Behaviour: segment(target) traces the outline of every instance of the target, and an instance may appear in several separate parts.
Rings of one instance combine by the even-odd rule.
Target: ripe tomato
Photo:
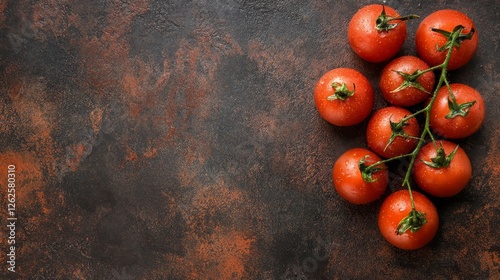
[[[419,126],[417,120],[413,117],[402,123],[400,123],[402,119],[412,114],[411,112],[403,108],[391,106],[380,109],[373,115],[368,123],[367,130],[367,141],[369,148],[379,155],[386,158],[390,158],[411,152],[417,144],[419,135]]]
[[[469,181],[472,175],[472,167],[469,158],[463,149],[456,144],[445,140],[437,142],[437,147],[432,143],[425,145],[419,152],[416,159],[413,171],[413,177],[420,188],[429,194],[438,197],[449,197],[457,194],[465,188]],[[442,147],[441,151],[438,150]],[[453,153],[456,148],[456,152]]]
[[[455,139],[464,138],[473,134],[481,127],[485,116],[485,108],[484,101],[479,92],[467,85],[455,83],[449,85],[457,102],[454,104],[447,87],[445,86],[438,91],[436,98],[430,111],[430,126],[433,131],[446,138]],[[455,116],[450,115],[450,113],[454,114],[456,112]]]
[[[348,28],[348,39],[353,51],[363,59],[370,62],[381,62],[387,60],[397,54],[403,45],[406,38],[406,24],[404,20],[400,20],[400,15],[393,8],[377,4],[372,4],[361,8],[354,14],[350,21]],[[385,16],[385,19],[381,18]]]
[[[363,178],[360,168],[360,163],[364,158],[364,166],[369,166],[381,160],[376,154],[366,149],[360,148],[354,148],[341,155],[335,163],[332,171],[332,175],[334,186],[339,194],[345,199],[354,204],[366,204],[374,201],[382,195],[386,189],[389,180],[387,167],[383,164],[377,166],[371,176],[371,182],[369,182]]]
[[[421,248],[433,239],[437,231],[439,223],[439,219],[437,211],[433,203],[424,195],[415,191],[411,191],[415,204],[415,208],[418,212],[423,214],[426,221],[419,229],[413,232],[409,229],[402,233],[398,234],[398,226],[399,222],[410,214],[412,207],[408,190],[399,190],[389,195],[382,203],[378,217],[378,223],[379,229],[383,237],[390,243],[400,249],[411,250]]]
[[[321,117],[330,123],[339,126],[348,126],[357,124],[364,120],[370,114],[374,104],[374,91],[368,79],[362,74],[354,69],[346,68],[338,68],[329,71],[321,77],[316,85],[314,93],[314,99],[316,107]]]
[[[437,47],[442,48],[447,43],[448,39],[443,34],[433,31],[432,28],[443,30],[448,32],[452,32],[456,26],[461,25],[464,27],[462,34],[469,34],[474,29],[471,39],[463,39],[458,47],[454,45],[448,67],[450,71],[464,66],[474,55],[477,49],[478,43],[478,36],[476,28],[472,20],[464,14],[455,10],[439,10],[429,15],[422,21],[417,30],[415,39],[417,52],[421,58],[431,66],[435,66],[444,62],[447,51],[439,51]]]
[[[427,72],[417,77],[411,76],[417,71],[422,71],[428,69],[429,65],[419,58],[414,56],[403,56],[393,60],[382,69],[379,85],[382,95],[387,101],[393,105],[407,107],[416,105],[424,101],[432,91],[435,83],[435,74],[431,71]]]

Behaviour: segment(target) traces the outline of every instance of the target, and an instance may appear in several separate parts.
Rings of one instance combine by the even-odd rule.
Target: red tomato
[[[436,146],[432,143],[425,145],[419,152],[416,159],[413,171],[413,177],[420,188],[429,194],[438,197],[449,197],[457,194],[465,188],[469,181],[472,175],[472,167],[469,158],[463,149],[456,144],[448,141],[438,141]],[[458,148],[450,160],[450,154],[458,147]],[[441,152],[437,152],[440,147],[444,148]],[[436,166],[432,167],[426,164],[426,162]]]
[[[321,117],[330,123],[339,126],[348,126],[357,124],[364,120],[370,114],[374,104],[374,91],[368,79],[362,74],[355,70],[347,68],[338,68],[330,71],[322,76],[316,85],[314,93],[314,99],[316,107]]]
[[[400,15],[393,8],[377,4],[373,4],[361,8],[352,17],[348,27],[348,39],[353,51],[363,59],[370,62],[381,62],[387,60],[397,54],[403,45],[406,38],[406,23],[402,20],[393,20],[380,24],[380,17],[384,9],[387,17],[400,18]]]
[[[476,28],[472,20],[464,14],[455,10],[440,10],[431,14],[424,19],[418,27],[415,38],[417,51],[420,57],[431,66],[435,66],[444,62],[447,51],[439,51],[437,47],[441,48],[447,43],[448,39],[444,35],[431,30],[433,28],[443,30],[448,32],[452,32],[456,26],[461,25],[464,27],[462,34],[469,34],[473,28],[474,32],[470,40],[466,39],[462,40],[458,47],[454,46],[452,52],[448,68],[450,70],[456,69],[465,65],[474,55],[477,49],[478,43],[478,36]]]
[[[379,85],[382,95],[387,101],[393,105],[407,107],[416,105],[424,101],[432,91],[435,83],[435,76],[432,70],[421,75],[416,78],[411,76],[417,71],[420,71],[428,69],[429,65],[419,58],[414,56],[403,56],[393,60],[382,69]]]
[[[409,119],[405,122],[398,125],[402,119],[412,114],[411,112],[401,107],[386,107],[377,111],[371,118],[368,124],[367,131],[367,143],[371,150],[372,150],[382,157],[389,158],[409,153],[414,149],[417,144],[419,135],[419,126],[417,120],[413,117]]]
[[[360,162],[363,158],[365,160],[364,165],[368,166],[377,162],[381,159],[374,153],[366,149],[360,148],[355,148],[345,152],[345,153],[340,156],[334,165],[332,175],[334,186],[339,194],[345,199],[354,204],[366,204],[374,201],[382,195],[386,189],[389,180],[387,167],[383,164],[377,166],[378,170],[372,174],[371,183],[362,178],[362,173],[360,169]]]
[[[479,92],[467,85],[455,83],[450,85],[451,90],[456,100],[456,105],[466,108],[454,108],[452,111],[449,104],[450,94],[446,86],[442,87],[438,92],[436,98],[430,111],[430,126],[433,131],[446,138],[455,139],[464,138],[473,134],[480,128],[484,120],[485,114],[485,108],[484,101]],[[453,117],[449,115],[453,111],[462,113]]]
[[[434,237],[437,231],[439,223],[439,219],[437,211],[433,203],[424,195],[412,190],[412,194],[415,204],[415,209],[419,212],[425,214],[426,222],[417,230],[413,232],[409,229],[402,234],[398,234],[398,225],[400,221],[409,215],[412,207],[408,190],[400,190],[389,195],[382,203],[378,217],[378,223],[379,229],[383,237],[390,243],[400,249],[411,250],[420,248],[429,243]]]

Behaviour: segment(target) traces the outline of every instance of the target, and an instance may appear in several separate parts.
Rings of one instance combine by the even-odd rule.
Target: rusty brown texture
[[[193,1],[127,0],[98,1],[57,0],[4,0],[0,2],[0,195],[1,206],[0,279],[41,279],[441,279],[500,279],[499,200],[499,77],[499,1],[383,1],[403,14],[415,13],[424,16],[444,7],[463,11],[475,21],[480,39],[479,51],[467,66],[448,75],[451,81],[468,84],[483,94],[487,108],[485,123],[478,133],[458,142],[469,153],[474,169],[473,179],[462,193],[450,199],[433,199],[442,219],[436,238],[424,248],[410,252],[398,250],[387,243],[378,232],[376,217],[381,201],[363,206],[348,205],[332,188],[331,169],[336,158],[348,148],[366,147],[364,132],[366,122],[351,128],[335,128],[318,117],[312,98],[314,85],[325,71],[338,67],[351,67],[364,73],[376,88],[378,75],[383,65],[364,62],[350,50],[346,37],[348,20],[358,8],[372,1],[234,0]],[[16,273],[7,272],[7,165],[16,165],[17,186]],[[400,54],[415,54],[414,34],[420,20],[408,23],[408,38]],[[399,188],[403,168],[395,164],[388,193]],[[375,108],[386,105],[377,93]]]

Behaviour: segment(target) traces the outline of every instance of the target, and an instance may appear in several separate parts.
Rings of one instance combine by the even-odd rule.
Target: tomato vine
[[[438,82],[429,102],[424,108],[402,119],[399,123],[403,123],[408,120],[421,114],[425,114],[425,123],[417,144],[413,151],[410,153],[382,160],[364,168],[363,172],[371,173],[379,169],[379,165],[398,159],[410,157],[410,161],[404,177],[402,185],[408,189],[412,208],[408,215],[399,222],[397,229],[397,234],[402,234],[408,230],[414,232],[421,228],[427,221],[424,213],[416,209],[411,186],[411,175],[417,156],[423,145],[426,141],[427,137],[437,146],[435,138],[430,128],[430,111],[440,88],[444,85],[448,88],[452,100],[456,105],[449,83],[447,76],[448,67],[453,49],[459,45],[463,40],[470,39],[474,33],[473,29],[469,34],[462,34],[464,27],[459,25],[454,28],[452,32],[447,32],[446,34],[448,41],[446,45],[439,48],[447,52],[445,59],[441,64],[431,67],[427,69],[410,74],[401,73],[402,76],[409,80],[414,81],[423,74],[430,71],[441,70]],[[439,30],[432,30],[442,34],[443,32]]]
[[[401,249],[417,249],[430,242],[437,232],[439,217],[435,205],[423,194],[412,190],[413,183],[428,194],[437,197],[450,197],[464,189],[472,176],[472,167],[465,151],[454,143],[436,139],[435,134],[446,139],[457,139],[466,137],[476,132],[481,126],[484,119],[484,101],[478,91],[464,84],[450,83],[447,76],[448,72],[464,65],[472,58],[477,48],[478,38],[473,21],[461,12],[453,10],[438,10],[427,16],[420,24],[415,35],[416,50],[419,56],[405,55],[392,60],[382,69],[379,86],[382,97],[392,105],[378,110],[370,118],[366,131],[366,138],[369,149],[355,148],[344,152],[335,162],[332,172],[333,185],[341,197],[354,204],[364,204],[372,202],[381,197],[388,184],[388,169],[385,163],[402,159],[407,159],[402,185],[405,189],[393,192],[386,198],[380,208],[378,222],[380,232],[388,242]],[[336,68],[325,73],[317,82],[314,92],[314,101],[321,118],[336,126],[348,126],[360,123],[370,115],[374,104],[374,91],[368,80],[362,73],[350,68]],[[354,53],[365,61],[377,63],[387,61],[397,54],[406,38],[406,19],[417,18],[417,16],[400,17],[395,9],[373,4],[362,7],[352,16],[347,30],[349,43]],[[405,108],[420,104],[426,100],[423,107],[412,112]],[[390,28],[380,30],[380,24]],[[419,124],[417,117],[426,121]]]

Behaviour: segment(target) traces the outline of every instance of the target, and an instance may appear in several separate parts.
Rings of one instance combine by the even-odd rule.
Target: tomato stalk
[[[357,85],[353,84],[353,90],[351,91],[348,89],[346,84],[345,83],[339,84],[341,83],[334,82],[331,86],[335,93],[327,97],[327,100],[331,101],[334,100],[345,100],[349,97],[353,96],[355,92],[356,86]]]
[[[417,155],[424,143],[427,135],[430,135],[431,139],[435,141],[430,130],[430,110],[436,98],[438,91],[444,83],[449,84],[447,78],[447,70],[449,62],[451,58],[452,51],[456,41],[460,38],[463,26],[457,26],[451,34],[450,42],[451,42],[448,48],[448,52],[443,63],[440,65],[441,73],[438,83],[429,103],[424,109],[425,115],[425,125],[419,141],[412,154],[410,162],[403,182],[403,186],[407,186],[410,196],[410,200],[412,205],[412,209],[407,217],[408,218],[403,219],[398,226],[397,234],[402,234],[401,229],[403,229],[405,223],[405,219],[411,220],[409,221],[414,223],[411,228],[419,228],[427,221],[424,219],[410,219],[408,217],[416,215],[415,212],[419,211],[415,208],[410,181],[410,178],[415,161]]]
[[[400,71],[392,70],[402,77],[404,81],[400,86],[390,92],[393,93],[398,92],[404,89],[409,88],[411,87],[416,88],[426,93],[430,94],[417,80],[422,74],[430,71],[425,71],[417,70],[411,74]]]
[[[372,175],[377,172],[383,169],[382,167],[376,167],[372,165],[368,166],[365,164],[366,158],[369,156],[364,156],[359,162],[359,170],[361,171],[361,175],[364,181],[371,183],[375,182],[378,179],[373,179]],[[379,164],[381,164],[380,162],[379,160]]]
[[[445,151],[441,143],[441,147],[437,147],[437,145],[435,145],[436,151],[437,149],[436,156],[437,157],[431,158],[431,162],[427,161],[423,161],[425,164],[431,167],[436,168],[448,167],[449,166],[459,147],[457,144],[456,148],[448,155],[446,155]]]
[[[467,116],[469,112],[471,107],[476,103],[476,100],[471,101],[460,104],[458,104],[454,94],[449,85],[447,83],[449,93],[448,106],[450,110],[450,113],[445,116],[445,118],[450,119],[455,117],[458,116],[466,117]]]
[[[384,148],[384,150],[398,137],[402,137],[406,139],[409,138],[413,138],[404,131],[404,127],[409,125],[409,124],[406,119],[404,119],[399,122],[393,122],[389,120],[392,133],[389,139],[389,140]]]
[[[441,34],[447,38],[447,43],[441,47],[438,48],[438,51],[443,51],[448,49],[452,49],[454,47],[459,47],[461,42],[464,40],[470,40],[474,34],[475,32],[474,28],[471,28],[470,32],[466,34],[462,34],[461,32],[465,27],[461,25],[459,25],[454,28],[452,32],[450,32],[443,30],[434,28],[430,29],[433,31]],[[452,40],[452,38],[454,35],[456,39]]]
[[[408,215],[399,222],[396,232],[398,234],[402,234],[409,230],[414,233],[426,223],[425,214],[420,212],[416,209],[411,186],[410,179],[417,155],[426,141],[427,135],[433,143],[437,143],[430,129],[430,111],[435,101],[438,91],[444,84],[449,85],[447,78],[447,72],[453,48],[458,44],[465,39],[469,39],[473,36],[469,34],[462,34],[463,26],[459,25],[453,29],[453,31],[445,34],[439,30],[433,30],[446,36],[449,41],[442,49],[448,51],[444,61],[440,64],[425,70],[417,71],[408,75],[408,78],[414,81],[421,75],[427,72],[439,69],[441,70],[440,76],[436,87],[428,104],[422,109],[402,119],[400,124],[420,114],[425,114],[425,122],[423,130],[415,148],[411,153],[379,161],[365,168],[365,172],[373,171],[377,166],[390,161],[403,158],[410,157],[410,161],[402,185],[408,188],[412,208]],[[456,102],[451,94],[452,104],[451,106],[455,106]]]
[[[413,154],[413,152],[410,153],[401,155],[385,159],[378,161],[377,162],[363,168],[362,171],[366,173],[374,173],[377,171],[376,167],[385,163],[396,160],[412,156]],[[360,161],[360,165],[362,163],[365,163]]]
[[[396,27],[402,22],[407,20],[419,18],[419,16],[417,15],[412,14],[407,16],[401,17],[396,17],[388,16],[385,11],[385,7],[386,6],[382,5],[382,10],[381,14],[377,17],[376,22],[376,26],[375,28],[380,32],[385,31],[383,32],[387,32],[392,29]],[[394,21],[399,21],[396,23],[391,23]]]

